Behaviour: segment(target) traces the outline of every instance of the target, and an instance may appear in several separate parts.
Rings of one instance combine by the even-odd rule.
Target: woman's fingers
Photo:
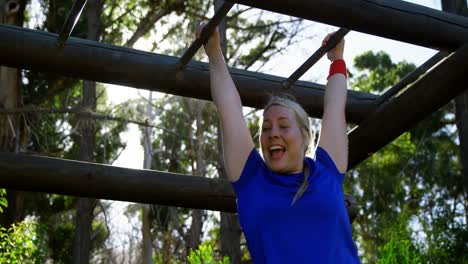
[[[331,33],[330,33],[326,35],[322,41],[322,46],[325,46],[328,42],[330,38],[335,32]]]
[[[198,29],[196,34],[196,38],[201,38],[201,37],[203,30],[203,29],[205,25],[205,23],[201,22],[198,27]]]

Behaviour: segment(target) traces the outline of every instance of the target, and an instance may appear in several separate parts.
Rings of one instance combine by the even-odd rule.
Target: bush
[[[398,236],[393,236],[391,240],[384,245],[383,247],[379,247],[379,253],[380,257],[377,262],[377,264],[417,264],[422,263],[420,256],[412,244],[411,241],[398,239]]]
[[[37,224],[26,220],[19,223],[13,224],[10,228],[0,227],[0,263],[17,264],[25,264],[42,263],[45,256],[45,242],[40,238],[44,238],[37,231]]]
[[[193,251],[191,251],[188,257],[188,262],[191,264],[229,264],[229,258],[226,256],[224,257],[220,260],[216,260],[217,258],[215,254],[211,245],[207,244],[201,244],[197,250]]]

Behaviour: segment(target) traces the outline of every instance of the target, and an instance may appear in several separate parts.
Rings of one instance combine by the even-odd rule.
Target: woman
[[[260,134],[260,142],[263,159],[255,148],[243,115],[240,97],[228,71],[220,48],[218,31],[214,33],[204,47],[209,58],[211,90],[212,97],[217,107],[221,123],[226,171],[236,193],[239,219],[254,263],[359,263],[344,202],[342,184],[347,165],[348,156],[345,111],[347,84],[346,67],[343,60],[344,40],[326,55],[332,62],[324,99],[324,111],[320,136],[314,160],[305,156],[311,137],[308,116],[301,106],[288,98],[274,97],[264,110]],[[331,35],[327,35],[322,44],[326,44]]]

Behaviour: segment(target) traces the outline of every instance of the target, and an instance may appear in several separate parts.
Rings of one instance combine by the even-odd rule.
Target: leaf
[[[7,207],[8,205],[8,200],[5,198],[0,198],[0,206]]]

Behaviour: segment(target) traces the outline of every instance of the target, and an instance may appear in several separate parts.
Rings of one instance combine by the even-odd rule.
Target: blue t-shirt
[[[284,175],[271,172],[256,149],[252,149],[238,181],[232,183],[237,199],[238,214],[241,226],[245,235],[250,253],[255,264],[272,263],[329,263],[337,264],[344,263],[359,263],[356,247],[352,238],[351,227],[345,205],[342,184],[344,177],[338,170],[333,161],[325,150],[319,147],[316,151],[316,159],[306,158],[306,163],[309,168],[310,175],[308,179],[309,187],[299,200],[291,206],[292,199],[305,178],[303,173]]]

